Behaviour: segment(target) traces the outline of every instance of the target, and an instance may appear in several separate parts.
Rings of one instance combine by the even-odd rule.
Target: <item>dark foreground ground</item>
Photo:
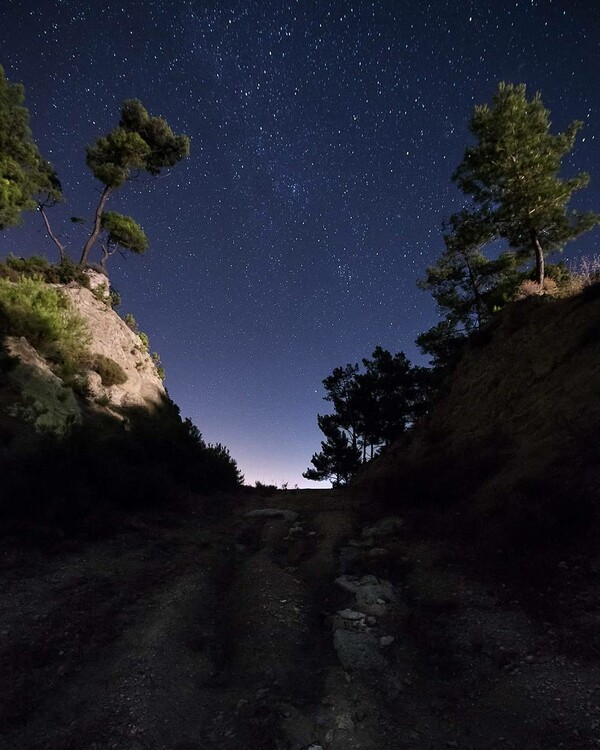
[[[105,541],[42,555],[7,543],[2,551],[0,593],[0,747],[13,750],[161,750],[251,750],[444,749],[600,748],[600,618],[598,613],[600,570],[590,558],[557,560],[544,585],[486,578],[476,570],[466,575],[462,552],[421,540],[411,529],[410,521],[364,524],[357,501],[337,491],[289,491],[267,498],[253,495],[224,499],[219,513],[131,519],[119,535]],[[298,518],[247,517],[247,512],[264,507],[294,510]]]

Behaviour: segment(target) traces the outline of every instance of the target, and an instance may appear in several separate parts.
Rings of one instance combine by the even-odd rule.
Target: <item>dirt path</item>
[[[397,521],[370,530],[361,528],[356,500],[332,491],[281,492],[270,498],[244,495],[219,515],[132,522],[118,538],[47,558],[4,553],[0,601],[0,748],[10,750],[198,750],[212,747],[228,750],[375,750],[469,748],[473,750],[600,747],[600,672],[598,660],[565,646],[572,623],[537,619],[505,590],[502,596],[463,574],[451,552],[412,538],[405,525]],[[248,516],[253,511],[274,507],[286,513]],[[585,618],[597,618],[597,611],[586,605]],[[586,602],[598,600],[596,591],[588,591]]]

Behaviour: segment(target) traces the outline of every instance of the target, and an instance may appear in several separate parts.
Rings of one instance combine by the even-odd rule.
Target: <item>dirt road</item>
[[[270,498],[248,495],[225,503],[220,513],[132,520],[116,538],[47,556],[5,549],[0,596],[0,747],[12,750],[196,750],[213,747],[228,750],[322,750],[425,748],[592,748],[600,745],[600,673],[596,659],[569,651],[561,637],[570,623],[538,621],[521,605],[465,578],[448,553],[411,538],[401,521],[361,529],[357,502],[339,491],[281,492]]]

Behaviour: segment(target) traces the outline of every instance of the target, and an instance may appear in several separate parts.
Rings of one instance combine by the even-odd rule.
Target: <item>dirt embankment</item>
[[[475,750],[498,748],[588,748],[600,746],[600,673],[596,631],[598,591],[590,560],[559,560],[549,586],[524,595],[513,583],[487,582],[462,570],[458,551],[418,539],[409,521],[394,519],[365,526],[357,500],[335,491],[298,491],[263,498],[245,496],[211,518],[204,514],[133,522],[118,538],[44,558],[6,547],[3,561],[0,605],[0,748],[25,750],[111,749],[118,750],[196,750],[213,747],[225,750],[345,750],[471,748]],[[287,512],[247,514],[270,507]]]

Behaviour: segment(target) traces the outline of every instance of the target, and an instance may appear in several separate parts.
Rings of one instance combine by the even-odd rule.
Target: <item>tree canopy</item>
[[[100,137],[86,149],[87,164],[93,175],[104,185],[94,213],[91,229],[81,253],[79,263],[82,267],[89,263],[92,250],[101,237],[101,264],[104,269],[108,259],[118,248],[140,254],[148,249],[148,241],[141,227],[131,218],[118,213],[105,211],[106,202],[113,193],[134,177],[143,172],[156,177],[164,169],[172,167],[189,154],[190,146],[188,136],[175,134],[163,118],[150,115],[139,100],[131,99],[123,102],[119,124],[106,135]],[[63,199],[61,184],[51,164],[42,158],[29,130],[29,113],[24,104],[24,90],[22,84],[9,84],[0,65],[0,230],[20,223],[22,211],[39,209],[49,237],[59,250],[61,262],[69,260],[67,250],[59,236],[53,232],[46,209]],[[86,223],[83,219],[75,218],[75,223]]]
[[[158,176],[163,169],[173,166],[189,154],[189,138],[184,135],[175,135],[170,127],[163,118],[150,116],[139,100],[131,99],[124,102],[121,109],[121,117],[118,126],[107,135],[97,139],[95,143],[87,148],[87,164],[93,174],[104,186],[100,199],[95,212],[93,228],[84,246],[80,260],[81,265],[87,264],[90,253],[102,230],[102,217],[107,199],[116,190],[124,185],[131,177],[144,171],[153,176]]]
[[[102,255],[101,264],[104,269],[107,261],[117,250],[127,250],[135,254],[144,254],[148,247],[148,240],[142,228],[132,218],[116,212],[104,212],[101,217],[101,230],[104,234],[102,245]]]
[[[24,104],[25,100],[24,88],[21,84],[8,82],[4,70],[0,65],[0,230],[19,225],[24,211],[36,210],[37,204],[36,196],[43,194],[51,195],[56,200],[60,198],[61,191],[59,182],[50,164],[42,158],[29,127],[29,113]]]

